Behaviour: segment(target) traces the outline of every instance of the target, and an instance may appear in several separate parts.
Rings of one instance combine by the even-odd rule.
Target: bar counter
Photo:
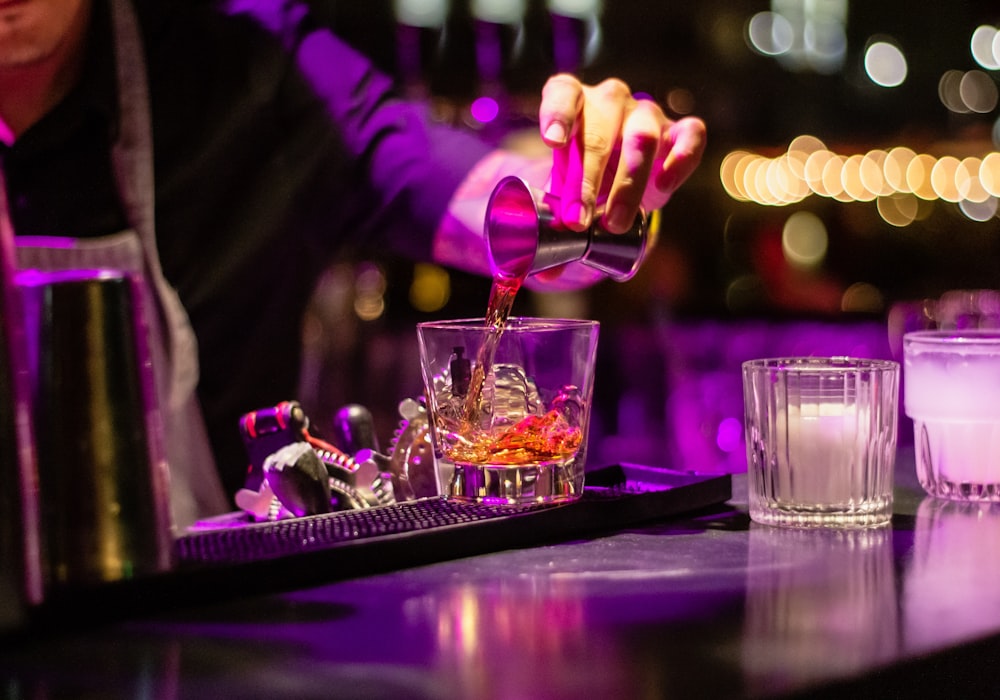
[[[1000,507],[961,505],[925,499],[913,473],[913,455],[904,450],[898,458],[893,526],[859,531],[774,529],[748,521],[745,475],[733,475],[733,498],[724,504],[596,537],[487,554],[267,595],[248,595],[236,586],[229,599],[159,611],[100,624],[76,625],[7,637],[0,653],[0,683],[6,698],[469,698],[648,698],[893,697],[916,691],[920,696],[977,697],[1000,687],[1000,557]]]

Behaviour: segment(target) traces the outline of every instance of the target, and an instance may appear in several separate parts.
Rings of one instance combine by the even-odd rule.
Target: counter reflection
[[[899,647],[899,616],[896,600],[891,528],[849,530],[776,528],[751,523],[746,612],[742,656],[747,686],[752,694],[781,691],[857,673],[895,658]]]
[[[903,612],[905,648],[908,652],[919,653],[941,648],[953,643],[995,633],[997,620],[1000,616],[1000,559],[995,555],[1000,549],[1000,504],[952,502],[928,497],[919,506],[915,528],[913,556],[906,567],[901,598]]]
[[[406,601],[403,612],[408,625],[429,629],[436,658],[430,660],[437,672],[453,679],[455,696],[488,699],[536,697],[544,689],[545,697],[580,697],[588,693],[598,697],[629,697],[631,690],[628,677],[623,672],[628,666],[606,636],[593,634],[587,627],[582,586],[577,582],[541,577],[528,577],[520,580],[478,581]]]

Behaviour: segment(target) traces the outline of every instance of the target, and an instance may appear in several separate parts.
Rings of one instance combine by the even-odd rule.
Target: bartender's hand
[[[703,121],[692,116],[672,122],[654,101],[633,99],[630,88],[619,79],[609,79],[597,85],[585,85],[571,75],[560,74],[550,78],[544,86],[539,114],[542,138],[553,151],[552,171],[547,189],[560,198],[562,222],[570,229],[582,231],[591,224],[597,203],[606,204],[602,225],[611,232],[624,232],[631,226],[640,205],[648,212],[662,207],[674,192],[696,169],[705,150],[706,130]]]

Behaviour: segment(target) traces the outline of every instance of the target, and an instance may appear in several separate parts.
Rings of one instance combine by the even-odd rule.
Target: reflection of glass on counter
[[[751,523],[743,659],[750,693],[781,691],[860,671],[893,658],[899,643],[891,528],[854,529],[795,529],[775,528]]]
[[[436,594],[407,601],[405,612],[411,625],[430,625],[435,635],[434,646],[440,655],[436,664],[453,678],[458,697],[495,698],[534,698],[540,687],[562,689],[555,697],[581,697],[589,693],[596,697],[626,697],[632,695],[634,679],[620,674],[626,666],[622,661],[608,662],[617,653],[600,637],[587,634],[580,585],[574,581],[554,581],[546,577],[528,577],[515,582],[498,580],[488,584],[459,585],[440,595]],[[570,666],[565,665],[566,657],[583,660]],[[538,678],[546,678],[540,686],[535,682]]]
[[[917,513],[913,557],[905,571],[901,598],[905,647],[910,653],[927,651],[994,632],[1000,617],[1000,562],[995,554],[1000,550],[1000,504],[994,502],[968,503],[927,497],[921,502]]]

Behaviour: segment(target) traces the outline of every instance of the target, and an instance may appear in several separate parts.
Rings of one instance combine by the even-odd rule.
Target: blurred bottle
[[[6,200],[3,184],[0,180],[0,464],[0,632],[17,629],[26,623],[30,607],[42,603],[43,593],[40,551],[37,481],[38,476],[32,420],[29,377],[21,301],[14,280],[14,233],[6,214]]]
[[[552,53],[555,72],[578,73],[584,67],[592,62],[600,49],[602,40],[602,30],[600,20],[602,5],[601,0],[548,0],[547,4],[552,24]]]
[[[450,8],[450,0],[394,0],[393,9],[396,22],[396,67],[400,82],[408,97],[415,99],[426,99],[431,95],[430,81],[437,62],[441,60],[445,38],[445,26]]]

